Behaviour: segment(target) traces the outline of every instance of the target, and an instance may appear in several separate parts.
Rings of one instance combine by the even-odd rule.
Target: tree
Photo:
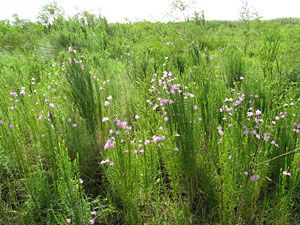
[[[254,20],[258,21],[259,22],[261,17],[256,9],[250,9],[250,8],[247,1],[243,0],[242,1],[242,5],[240,11],[240,20],[243,24],[243,28],[244,46],[244,53],[247,53],[249,46],[251,42],[251,39],[253,35],[253,30],[251,30],[251,21]],[[256,31],[254,32],[257,32],[257,28]]]
[[[194,7],[192,7],[196,4],[196,0],[172,0],[171,3],[171,10],[172,10],[171,14],[175,14],[180,13],[182,14],[184,20],[187,21],[188,19],[188,15],[190,12]]]
[[[63,9],[58,5],[59,4],[55,1],[51,3],[43,6],[41,12],[40,12],[38,17],[38,21],[47,26],[49,26],[58,18],[63,16],[64,14]]]

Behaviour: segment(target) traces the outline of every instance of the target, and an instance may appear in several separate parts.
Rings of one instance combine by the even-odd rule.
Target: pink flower
[[[147,145],[151,144],[150,143],[150,140],[145,140],[144,144]]]
[[[221,126],[218,126],[217,128],[219,135],[222,135],[220,136],[224,135],[224,131],[223,131]]]
[[[237,98],[239,99],[232,104],[235,106],[237,106],[241,104],[244,99],[245,95],[246,94],[242,94]]]
[[[149,100],[145,101],[151,106],[154,104]]]
[[[92,216],[96,216],[97,214],[97,212],[95,210],[91,212],[91,214]]]
[[[95,223],[94,219],[90,219],[92,220],[89,220],[89,224],[95,224]]]
[[[291,173],[286,171],[283,171],[282,175],[283,174],[285,176],[291,176]]]
[[[260,179],[260,176],[258,175],[252,175],[250,178],[251,181],[254,182]]]
[[[109,138],[105,144],[104,146],[104,150],[106,150],[110,148],[111,149],[115,148],[115,143],[114,138]]]
[[[279,144],[277,143],[273,140],[272,142],[271,140],[271,144],[275,146],[277,148],[279,148]]]
[[[11,96],[16,97],[18,96],[17,92],[13,91],[11,91],[10,94]]]
[[[154,134],[153,138],[152,138],[154,143],[158,143],[160,141],[160,137],[159,137],[155,135]]]
[[[161,136],[161,137],[154,135],[152,138],[154,143],[157,144],[157,143],[165,140],[165,136]]]
[[[263,136],[264,140],[267,141],[268,141],[270,136],[268,134],[264,133]]]
[[[116,126],[124,129],[125,130],[130,130],[130,127],[128,127],[127,122],[123,121],[120,121],[117,117],[114,121]]]
[[[263,113],[259,110],[256,110],[255,114],[257,115],[255,116],[258,116],[262,114]]]
[[[76,128],[77,126],[76,122],[75,124],[74,122],[72,125],[73,128]]]
[[[247,112],[247,116],[249,117],[253,116],[253,112]]]
[[[159,99],[160,105],[162,106],[166,104],[170,103],[170,100],[168,99]]]
[[[171,87],[170,92],[171,94],[175,94],[177,90],[178,91],[179,91],[181,86],[180,84],[173,84]]]
[[[253,135],[257,135],[257,131],[256,130],[252,130],[251,132]]]
[[[20,94],[21,96],[25,96],[25,87],[22,87],[20,91]]]
[[[224,131],[222,130],[218,130],[219,135],[222,135],[220,136],[224,135]]]

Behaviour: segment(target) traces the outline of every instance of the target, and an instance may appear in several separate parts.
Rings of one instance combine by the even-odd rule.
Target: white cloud
[[[77,12],[82,10],[86,10],[103,15],[111,22],[120,21],[124,21],[126,17],[130,20],[163,20],[167,18],[167,15],[170,10],[170,0],[83,0],[57,0],[58,4],[63,7],[67,15],[72,15]],[[249,6],[255,7],[265,19],[283,17],[299,17],[300,15],[299,11],[300,1],[298,0],[248,0]],[[197,0],[198,4],[194,6],[197,9],[203,9],[207,19],[239,19],[239,11],[241,4],[241,0]],[[48,0],[0,0],[0,19],[7,19],[11,18],[12,14],[16,13],[22,18],[34,20],[37,16],[42,6],[48,3]]]

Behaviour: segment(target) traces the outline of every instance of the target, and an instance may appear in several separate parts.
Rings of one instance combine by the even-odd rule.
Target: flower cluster
[[[123,121],[120,120],[116,117],[114,121],[116,126],[119,128],[120,128],[128,132],[129,131],[132,129],[131,126],[128,126],[127,122]]]
[[[166,137],[162,135],[163,136],[158,136],[154,135],[152,138],[154,144],[155,143],[156,144],[165,140],[166,138]]]
[[[110,149],[114,149],[116,144],[115,139],[116,138],[113,137],[109,138],[106,142],[104,146],[104,150]]]
[[[175,103],[178,96],[182,96],[184,100],[185,99],[193,98],[196,96],[195,95],[186,91],[187,87],[186,87],[181,84],[177,82],[177,78],[173,76],[172,72],[168,72],[164,71],[161,77],[157,77],[157,73],[156,75],[155,73],[151,81],[152,84],[149,89],[150,95],[151,93],[152,100],[147,100],[146,102],[151,106],[153,111],[159,111],[161,114],[164,121],[167,122],[169,121],[168,108],[168,106]],[[196,111],[198,107],[199,106],[195,105],[191,108]]]
[[[294,127],[292,131],[298,134],[299,132],[300,134],[300,123],[296,123],[298,122],[294,123]]]
[[[104,159],[106,160],[102,160],[100,163],[101,165],[108,164],[109,166],[113,166],[115,164],[113,162],[108,159]]]
[[[270,142],[270,144],[277,148],[279,148],[279,144],[274,140],[271,139],[271,131],[267,129],[272,128],[272,126],[264,126],[267,128],[263,129],[262,124],[266,121],[261,117],[263,116],[263,112],[259,109],[257,109],[250,107],[247,112],[246,115],[248,122],[244,124],[244,122],[242,125],[244,129],[243,132],[244,135],[249,135],[249,134],[254,136],[256,140],[262,140],[266,142]],[[228,103],[226,104],[225,104],[220,108],[220,112],[224,112],[231,117],[233,117],[235,112],[237,112],[237,110],[236,106],[239,106],[245,99],[245,94],[240,94],[235,102],[232,98],[225,98],[224,102]],[[272,125],[275,125],[278,120],[282,119],[287,117],[287,112],[281,112],[280,115],[275,117],[275,120],[272,121]],[[220,125],[217,129],[220,136],[224,135],[224,131],[222,129]],[[232,127],[232,124],[228,124],[228,128]],[[255,99],[259,97],[255,95]],[[224,117],[223,119],[225,120],[228,118]],[[251,100],[248,102],[251,103]],[[265,132],[262,131],[264,130]]]

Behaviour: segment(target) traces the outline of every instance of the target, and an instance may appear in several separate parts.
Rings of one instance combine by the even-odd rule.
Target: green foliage
[[[66,20],[58,5],[47,5],[41,12],[40,22],[34,23],[15,17],[14,23],[0,21],[0,224],[154,224],[300,224],[300,160],[299,156],[300,98],[299,86],[300,24],[298,19],[285,19],[261,22],[244,3],[240,21],[206,21],[203,14],[196,14],[192,21],[173,23],[154,23],[144,22],[124,24],[108,24],[105,18],[84,12]],[[184,13],[189,5],[182,1],[174,1],[174,7]]]

